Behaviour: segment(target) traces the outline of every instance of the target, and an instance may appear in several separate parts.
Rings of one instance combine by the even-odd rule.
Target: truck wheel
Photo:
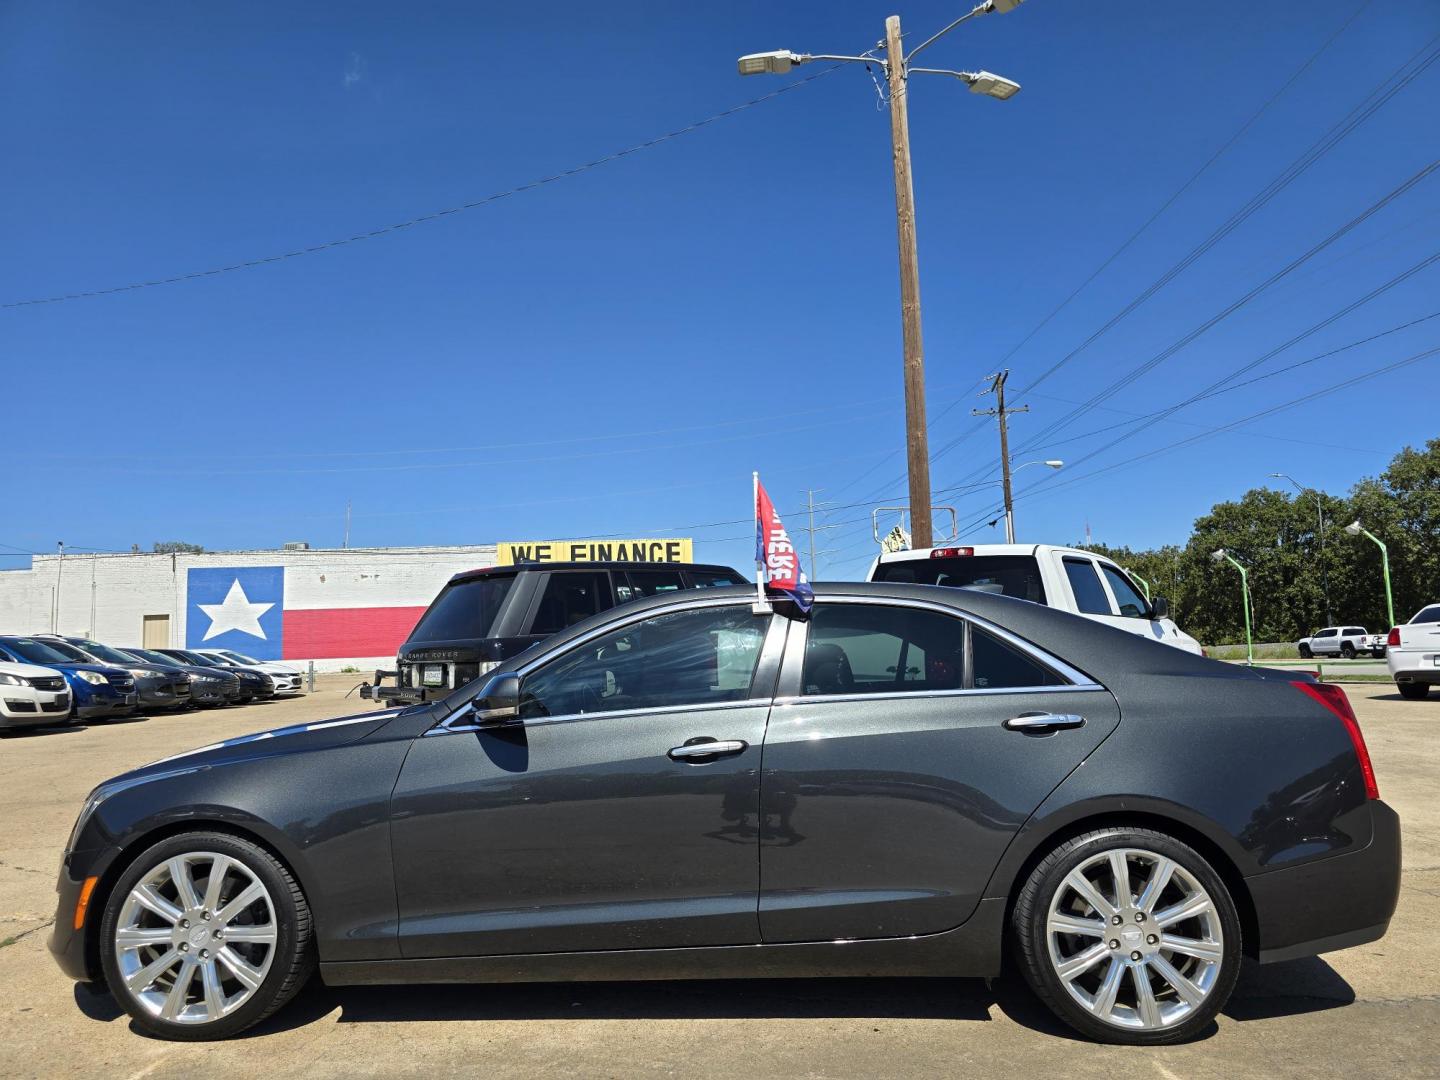
[[[1402,697],[1409,700],[1424,700],[1428,695],[1430,684],[1414,682],[1397,683],[1397,688]]]
[[[1301,643],[1298,647],[1299,656],[1303,659],[1308,659],[1312,658],[1313,654],[1312,650],[1308,644]]]
[[[1356,656],[1356,650],[1353,644],[1347,641],[1341,644],[1341,655],[1347,659],[1354,659]]]

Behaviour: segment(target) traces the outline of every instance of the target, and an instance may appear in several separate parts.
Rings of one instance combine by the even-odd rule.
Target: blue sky
[[[749,567],[750,470],[756,467],[797,533],[804,488],[833,503],[820,577],[858,577],[872,548],[864,505],[903,496],[900,336],[888,125],[871,78],[857,65],[659,146],[537,189],[364,242],[199,280],[60,303],[0,308],[8,465],[0,545],[46,551],[186,539],[213,549],[340,543],[348,499],[354,545],[457,543],[605,535],[695,535],[698,557]],[[107,288],[268,257],[477,200],[655,137],[806,76],[738,78],[734,57],[756,50],[862,52],[882,34],[887,7],[868,2],[680,4],[83,4],[15,0],[0,7],[1,303]],[[1159,207],[1350,17],[1350,0],[1253,4],[1029,1],[1016,13],[970,21],[926,54],[927,65],[1003,72],[1025,88],[1002,104],[946,79],[915,77],[911,105],[933,450],[971,431],[980,381]],[[1437,63],[1171,283],[1037,387],[1011,429],[1017,460],[1079,457],[1124,432],[1123,421],[1179,402],[1440,250],[1440,174],[1430,176],[1269,290],[1048,440],[1038,432],[1223,309],[1430,162],[1440,89]],[[1440,345],[1440,318],[1177,412],[1019,501],[1019,538],[1071,543],[1090,525],[1096,540],[1137,547],[1184,539],[1195,516],[1282,471],[1338,493],[1405,445],[1434,437],[1438,356],[1169,453],[1083,479],[1083,475]],[[1122,256],[1008,359],[1014,392],[1073,350],[1265,186],[1440,30],[1440,8],[1428,0],[1370,3],[1322,55]],[[1432,266],[1251,372],[1252,377],[1440,310],[1440,265]],[[994,430],[979,430],[934,461],[936,490],[998,479]],[[963,5],[911,0],[900,10],[913,42],[960,13]],[[988,518],[998,486],[938,494],[967,525]]]

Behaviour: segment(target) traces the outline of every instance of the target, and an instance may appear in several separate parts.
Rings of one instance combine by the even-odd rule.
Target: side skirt
[[[837,942],[508,955],[496,956],[333,962],[320,964],[321,977],[330,986],[401,984],[484,983],[701,979],[901,976],[988,977],[1000,974],[1006,903],[1005,899],[984,899],[967,922],[951,931],[919,937]]]

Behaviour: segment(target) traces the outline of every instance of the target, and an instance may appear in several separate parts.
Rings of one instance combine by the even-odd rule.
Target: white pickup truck
[[[964,545],[954,545],[882,553],[872,565],[866,580],[939,585],[1002,594],[1068,611],[1199,655],[1203,652],[1197,640],[1181,631],[1169,616],[1169,603],[1162,597],[1148,598],[1124,570],[1107,558],[1081,549],[1029,544]]]
[[[1430,604],[1420,610],[1408,623],[1392,628],[1388,635],[1387,666],[1400,694],[1407,699],[1420,700],[1426,697],[1431,686],[1440,684],[1440,604]]]
[[[1341,656],[1349,660],[1362,653],[1368,653],[1377,658],[1383,657],[1386,652],[1386,635],[1370,635],[1363,627],[1351,626],[1335,626],[1321,629],[1297,642],[1297,647],[1300,657],[1306,659],[1319,656]]]

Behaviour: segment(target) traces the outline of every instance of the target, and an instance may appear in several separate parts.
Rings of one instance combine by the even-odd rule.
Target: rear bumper
[[[1360,945],[1383,937],[1398,902],[1401,868],[1401,841],[1398,815],[1386,804],[1375,800],[1370,803],[1373,830],[1370,843],[1358,850],[1291,868],[1276,870],[1246,879],[1256,913],[1259,930],[1258,960],[1262,963],[1279,962]]]
[[[1440,653],[1433,649],[1429,650],[1414,648],[1405,649],[1389,649],[1386,657],[1388,670],[1397,683],[1408,682],[1431,685],[1440,685]]]

